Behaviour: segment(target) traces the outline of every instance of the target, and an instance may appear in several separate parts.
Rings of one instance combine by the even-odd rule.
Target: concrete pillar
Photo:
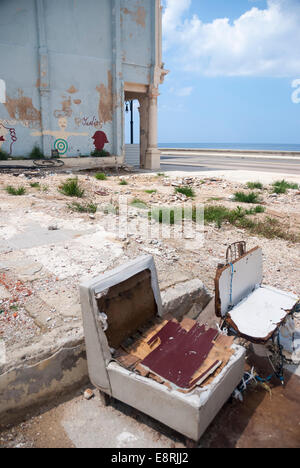
[[[159,95],[158,88],[151,88],[149,94],[149,115],[148,138],[148,147],[146,153],[145,168],[151,170],[155,170],[160,169],[160,161],[161,153],[157,146],[157,99]]]
[[[6,103],[6,85],[4,80],[0,79],[0,103]]]
[[[42,144],[42,148],[45,158],[51,158],[52,142],[52,137],[43,133],[51,130],[51,99],[50,92],[51,94],[49,71],[49,57],[47,43],[45,17],[44,0],[36,0],[36,11],[38,35],[38,58],[39,76],[38,76],[40,100],[41,118]]]
[[[140,167],[145,169],[146,165],[146,154],[148,147],[148,140],[149,118],[149,100],[146,94],[145,96],[139,98],[139,103],[140,125]]]
[[[113,94],[113,155],[119,157],[125,157],[124,133],[124,85],[121,77],[122,75],[122,50],[121,27],[121,0],[112,0],[112,41],[113,45],[112,56]]]

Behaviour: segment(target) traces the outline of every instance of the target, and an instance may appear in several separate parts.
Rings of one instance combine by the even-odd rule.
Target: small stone
[[[94,392],[90,389],[86,389],[88,390],[85,390],[84,395],[83,395],[86,400],[90,400],[91,399],[95,396]]]

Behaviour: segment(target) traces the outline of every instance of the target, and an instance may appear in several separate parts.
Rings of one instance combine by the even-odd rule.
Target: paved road
[[[164,170],[169,171],[213,171],[236,170],[257,171],[289,174],[294,175],[300,175],[300,160],[291,159],[265,158],[238,157],[236,156],[232,157],[216,156],[209,155],[205,156],[187,155],[179,155],[173,156],[163,155],[161,159],[161,165]]]

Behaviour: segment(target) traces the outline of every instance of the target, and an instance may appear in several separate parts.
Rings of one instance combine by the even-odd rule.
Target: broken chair
[[[169,328],[173,328],[183,343],[177,346],[187,358],[183,362],[183,374],[187,370],[185,362],[194,362],[196,352],[189,350],[189,336],[198,340],[198,335],[204,334],[209,343],[210,338],[205,333],[204,327],[194,323],[189,331],[175,321],[165,320],[154,260],[152,256],[143,256],[80,286],[81,300],[89,373],[91,381],[103,396],[113,397],[141,411],[195,441],[199,440],[201,436],[240,382],[244,373],[245,349],[231,342],[227,360],[217,351],[226,337],[220,336],[211,357],[211,363],[207,367],[213,366],[223,359],[223,366],[219,367],[215,375],[211,374],[205,386],[199,386],[206,370],[198,369],[197,384],[184,393],[176,385],[159,378],[160,373],[149,375],[147,369],[144,375],[145,367],[154,368],[159,361],[149,359],[149,351],[159,353],[166,345],[171,356],[173,347],[164,341]],[[177,372],[174,366],[175,360],[170,358],[168,367],[168,359],[164,360],[164,373]],[[170,343],[176,336],[173,331],[167,338]],[[146,331],[148,322],[152,324],[151,335]],[[152,349],[157,340],[163,347]],[[219,332],[209,331],[213,339]],[[139,374],[137,365],[142,368]],[[135,353],[128,353],[133,348]]]
[[[222,327],[227,327],[230,333],[243,338],[254,344],[271,345],[280,358],[274,374],[284,383],[282,370],[283,364],[282,346],[280,342],[280,329],[291,315],[295,312],[298,302],[297,296],[262,284],[263,278],[263,258],[262,249],[258,247],[246,252],[246,243],[234,243],[228,248],[226,258],[226,265],[218,265],[215,281],[215,307],[216,315],[222,319]]]

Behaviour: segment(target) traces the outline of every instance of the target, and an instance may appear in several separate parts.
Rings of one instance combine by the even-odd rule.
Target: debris
[[[83,395],[86,400],[90,400],[91,399],[95,396],[94,392],[90,389],[87,389],[85,390]]]

